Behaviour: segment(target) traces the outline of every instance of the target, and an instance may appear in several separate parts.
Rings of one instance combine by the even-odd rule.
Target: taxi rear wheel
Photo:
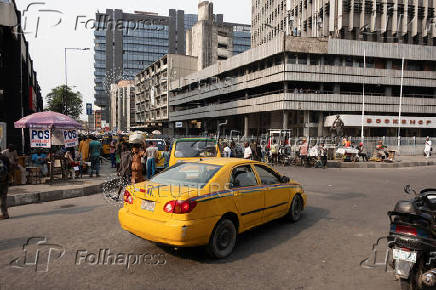
[[[216,225],[212,233],[207,249],[208,252],[211,257],[221,259],[229,256],[232,252],[236,243],[237,233],[235,225],[230,219],[224,218],[219,221]]]
[[[303,201],[300,195],[296,194],[292,202],[288,213],[285,217],[288,220],[292,222],[296,222],[301,219],[303,208]]]

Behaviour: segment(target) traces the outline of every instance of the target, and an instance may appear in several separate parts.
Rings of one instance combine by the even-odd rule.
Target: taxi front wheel
[[[290,221],[292,222],[296,222],[301,219],[303,208],[303,200],[301,196],[297,194],[294,198],[291,204],[289,211],[285,217],[285,219]]]
[[[234,224],[230,219],[224,218],[219,221],[216,225],[212,233],[207,249],[208,252],[211,257],[221,259],[229,256],[232,252],[236,243],[237,233],[236,228]]]

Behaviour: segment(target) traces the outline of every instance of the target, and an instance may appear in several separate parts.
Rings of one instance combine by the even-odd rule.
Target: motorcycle
[[[414,194],[413,199],[406,201],[398,201],[393,211],[387,212],[390,219],[390,230],[388,238],[388,244],[392,251],[394,275],[400,280],[401,289],[415,290],[428,289],[436,289],[436,189],[425,189],[418,193],[408,185],[403,190],[408,194]]]

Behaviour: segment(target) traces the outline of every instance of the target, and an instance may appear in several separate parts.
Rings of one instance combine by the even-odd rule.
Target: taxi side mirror
[[[282,176],[281,179],[281,183],[289,183],[290,182],[290,178],[286,176]]]

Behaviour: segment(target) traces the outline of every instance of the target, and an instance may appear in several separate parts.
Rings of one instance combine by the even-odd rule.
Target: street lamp
[[[65,114],[67,113],[67,98],[66,96],[68,83],[67,72],[67,51],[70,50],[83,51],[87,51],[91,49],[89,48],[65,48],[64,50],[64,54],[65,72],[65,84],[63,98],[62,113]]]

